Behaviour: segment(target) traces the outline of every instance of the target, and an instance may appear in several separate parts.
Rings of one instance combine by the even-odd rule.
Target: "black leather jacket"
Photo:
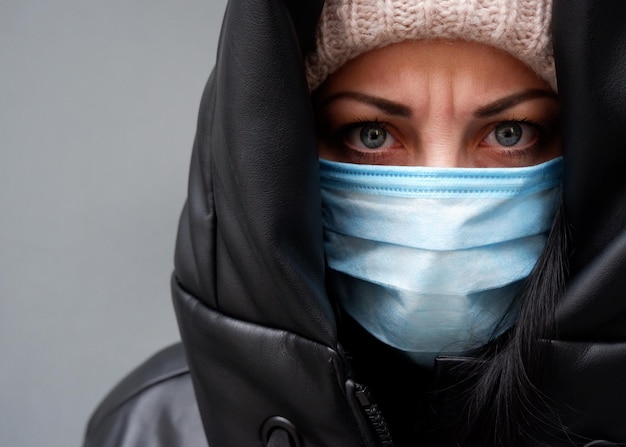
[[[349,322],[338,320],[325,289],[315,131],[302,60],[311,43],[322,0],[231,0],[226,11],[216,64],[203,95],[191,166],[188,197],[179,225],[172,290],[185,356],[179,345],[162,352],[135,371],[108,396],[91,419],[84,447],[119,446],[204,446],[214,447],[280,445],[315,447],[391,446],[389,427],[397,445],[404,446],[419,415],[412,407],[432,375],[398,364],[402,361],[374,345],[365,352],[344,352],[344,340],[362,339]],[[618,0],[554,0],[553,29],[565,151],[564,203],[567,217],[573,229],[570,281],[556,312],[558,337],[544,342],[552,348],[542,392],[558,407],[559,422],[570,431],[569,439],[541,441],[541,433],[534,433],[528,445],[626,445],[626,230],[626,2]],[[367,389],[359,383],[365,377],[385,385],[371,385],[381,405],[374,404]],[[391,402],[381,388],[398,397]]]

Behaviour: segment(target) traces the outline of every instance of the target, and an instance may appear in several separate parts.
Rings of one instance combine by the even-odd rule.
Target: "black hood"
[[[295,425],[306,446],[361,446],[361,434],[347,395],[346,364],[337,347],[337,330],[333,311],[324,291],[324,266],[317,153],[312,110],[304,74],[303,53],[312,39],[314,27],[322,5],[322,1],[241,0],[228,3],[221,34],[216,65],[203,95],[190,172],[189,196],[180,221],[172,285],[178,320],[210,446],[260,446],[264,423],[274,417],[282,417]]]
[[[188,197],[180,220],[172,288],[179,325],[210,447],[262,445],[274,426],[290,433],[297,445],[312,447],[390,445],[385,437],[385,427],[360,385],[354,382],[349,361],[338,342],[339,326],[325,288],[317,154],[313,114],[304,72],[303,56],[310,47],[323,0],[231,0],[226,10],[216,64],[203,94],[191,163]],[[562,423],[586,437],[626,442],[626,380],[626,208],[626,86],[626,3],[620,1],[554,0],[554,38],[565,147],[565,210],[572,227],[571,283],[557,310],[558,339],[546,341],[554,347],[553,362],[547,368],[546,394],[563,405]]]
[[[594,439],[602,438],[626,444],[626,411],[623,404],[626,400],[626,257],[626,112],[626,3],[618,0],[556,0],[553,6],[553,38],[562,115],[562,128],[565,152],[564,202],[567,219],[572,229],[572,249],[570,261],[570,281],[556,311],[557,337],[551,341],[554,359],[547,369],[548,381],[545,392],[565,409],[561,413],[562,423],[572,431]]]

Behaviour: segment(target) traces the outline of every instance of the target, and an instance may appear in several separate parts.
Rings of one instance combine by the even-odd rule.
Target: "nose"
[[[466,156],[466,151],[464,147],[464,142],[456,138],[448,136],[437,139],[430,139],[422,141],[422,144],[416,145],[414,156],[414,165],[430,167],[470,167],[471,163]]]

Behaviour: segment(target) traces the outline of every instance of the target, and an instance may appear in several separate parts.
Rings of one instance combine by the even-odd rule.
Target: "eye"
[[[387,137],[387,133],[385,129],[380,126],[368,125],[362,127],[360,133],[360,140],[366,147],[374,149],[381,147],[384,144]]]
[[[495,125],[493,129],[484,140],[484,143],[490,146],[499,146],[507,148],[521,148],[529,145],[537,140],[539,131],[533,125],[518,121],[504,121]]]
[[[389,134],[384,124],[372,122],[370,123],[357,123],[345,132],[344,140],[346,144],[354,148],[362,150],[373,150],[386,148],[395,143],[395,139]]]

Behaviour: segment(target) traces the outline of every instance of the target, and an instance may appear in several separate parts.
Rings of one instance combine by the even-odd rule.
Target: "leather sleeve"
[[[85,434],[84,447],[207,447],[191,381],[181,344],[176,344],[160,351],[134,370],[113,389],[100,404],[91,417]]]
[[[303,54],[311,40],[322,1],[232,0],[227,7],[221,34],[216,65],[203,96],[191,164],[188,198],[180,220],[172,285],[174,303],[209,444],[213,447],[264,445],[266,434],[274,426],[289,429],[295,446],[374,446],[354,396],[348,367],[337,341],[337,328],[331,305],[325,293],[317,153],[312,110],[304,73]]]
[[[626,2],[618,0],[554,0],[553,30],[565,152],[565,175],[564,194],[565,208],[572,230],[571,279],[567,290],[557,309],[558,340],[553,340],[554,363],[549,370],[547,392],[559,411],[559,423],[570,431],[588,439],[603,439],[618,443],[626,442],[626,332]]]

